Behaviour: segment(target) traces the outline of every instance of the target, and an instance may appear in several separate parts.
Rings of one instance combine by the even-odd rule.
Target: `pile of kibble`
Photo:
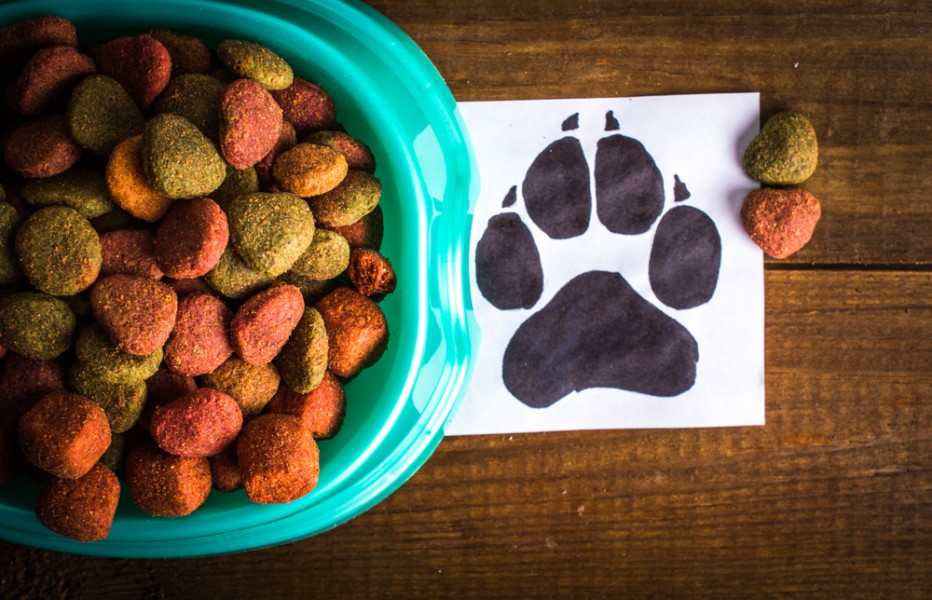
[[[80,48],[74,24],[62,18],[46,15],[0,29],[0,72],[8,89],[0,193],[0,484],[25,474],[42,486],[36,510],[39,521],[56,533],[82,541],[103,540],[110,531],[120,494],[119,472],[133,501],[150,515],[178,517],[198,509],[213,488],[226,492],[242,488],[254,503],[286,503],[307,494],[317,483],[320,468],[317,441],[337,434],[346,408],[343,384],[379,359],[387,344],[388,328],[378,302],[396,286],[393,268],[379,250],[382,238],[381,186],[370,147],[341,128],[333,101],[323,87],[295,75],[289,65],[269,48],[247,40],[224,40],[213,50],[198,38],[161,28]]]

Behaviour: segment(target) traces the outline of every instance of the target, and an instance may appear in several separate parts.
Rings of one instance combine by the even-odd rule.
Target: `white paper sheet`
[[[755,425],[764,424],[764,310],[762,254],[743,231],[738,214],[743,197],[757,186],[741,169],[740,156],[759,128],[759,96],[755,93],[653,97],[460,103],[460,107],[475,148],[481,184],[471,238],[472,299],[482,335],[474,372],[463,403],[445,433],[451,435],[582,429],[696,427]],[[574,387],[586,388],[568,393],[555,401],[522,391],[522,401],[503,382],[503,358],[514,333],[528,318],[544,310],[568,281],[589,270],[620,274],[644,301],[687,329],[699,351],[693,379],[661,395],[606,386],[586,387],[598,376],[617,384],[611,356],[573,366]],[[720,266],[711,299],[696,307],[678,309],[667,306],[655,293],[648,272],[655,235],[665,213],[689,205],[711,217],[720,238]],[[600,140],[617,134],[640,142],[662,176],[663,206],[661,215],[641,234],[612,233],[599,217],[595,157]],[[578,139],[588,166],[592,213],[584,233],[557,240],[546,234],[529,214],[523,193],[541,195],[524,184],[531,164],[551,143],[566,137]],[[510,224],[519,220],[530,232],[539,254],[544,280],[538,300],[529,308],[497,308],[479,289],[476,272],[476,248],[494,216],[508,213]],[[565,352],[569,363],[597,347],[597,355],[622,352],[617,343],[593,339],[588,318],[581,328],[571,326],[580,319],[574,308],[564,309],[566,320],[548,311],[550,330],[539,336],[553,352]],[[523,372],[524,389],[561,373],[560,367],[543,374],[516,362],[516,352],[509,353],[514,372]],[[637,376],[638,386],[651,387],[651,380],[681,369],[663,368]],[[591,306],[615,310],[614,297],[596,298]],[[673,188],[678,179],[689,193],[688,199],[678,200]],[[677,248],[690,248],[691,234],[687,230]],[[632,366],[626,362],[621,369],[651,371],[650,365]],[[573,307],[587,294],[577,288]],[[483,272],[487,295],[490,281],[487,267]],[[590,374],[588,364],[597,363],[599,374]],[[585,329],[588,333],[578,342],[575,331]],[[627,334],[624,324],[609,329]],[[612,156],[600,162],[609,169]],[[589,351],[574,352],[586,343]],[[490,280],[503,282],[501,273]],[[522,335],[525,344],[534,334]]]

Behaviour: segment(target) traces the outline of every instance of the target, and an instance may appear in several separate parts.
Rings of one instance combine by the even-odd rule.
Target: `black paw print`
[[[615,388],[657,396],[677,396],[694,386],[699,355],[697,342],[686,328],[639,294],[620,273],[586,269],[581,264],[580,273],[565,284],[544,307],[528,317],[514,333],[503,355],[502,374],[505,386],[521,402],[536,409],[549,406],[573,392],[595,387]],[[689,309],[708,302],[716,289],[721,259],[721,239],[713,220],[703,211],[681,203],[691,195],[677,175],[673,188],[674,206],[665,212],[664,180],[654,160],[639,141],[616,132],[598,140],[593,174],[597,220],[612,233],[628,236],[645,235],[660,217],[653,237],[648,268],[649,283],[657,300],[674,309]],[[592,205],[589,163],[578,139],[570,134],[545,147],[528,169],[520,191],[527,213],[535,226],[553,240],[583,236],[589,228]],[[505,211],[491,218],[475,250],[477,287],[488,302],[500,310],[531,309],[542,295],[544,275],[537,243],[519,214]],[[517,203],[517,186],[513,186],[504,199],[503,209]],[[606,117],[606,131],[617,131],[620,126],[610,110]],[[578,129],[578,113],[563,122],[563,131]]]

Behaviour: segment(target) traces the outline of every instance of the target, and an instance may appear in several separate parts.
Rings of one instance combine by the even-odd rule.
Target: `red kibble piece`
[[[301,290],[294,285],[283,284],[271,287],[254,295],[245,301],[236,312],[230,324],[230,341],[235,351],[245,362],[255,365],[267,364],[281,351],[303,314],[305,306]]]
[[[91,289],[90,300],[92,313],[115,346],[122,351],[134,354],[149,354],[164,346],[175,324],[178,302],[175,292],[164,283],[137,275],[115,274],[99,279]]]
[[[97,462],[86,474],[76,479],[51,478],[46,482],[41,491],[36,506],[36,514],[40,522],[46,527],[57,534],[82,542],[90,542],[102,540],[108,536],[115,516],[120,494],[120,484],[116,475],[109,468]]]
[[[95,73],[96,69],[94,62],[90,57],[79,52],[73,46],[55,46],[38,50],[26,64],[17,81],[12,96],[12,107],[23,115],[29,116],[64,108],[72,87],[85,76]]]
[[[110,76],[121,84],[141,109],[147,109],[170,81],[172,67],[170,54],[163,44],[149,34],[143,34],[135,37],[123,37],[112,40],[97,47],[94,57],[100,74]]]
[[[152,414],[156,407],[169,403],[176,399],[194,392],[197,388],[196,380],[192,377],[176,373],[163,366],[158,369],[155,374],[146,380],[147,394],[146,404],[138,421],[147,431],[150,423]]]
[[[769,256],[779,259],[785,258],[795,253],[808,243],[821,216],[820,202],[806,190],[799,188],[789,188],[783,189],[763,188],[752,192],[746,197],[741,210],[741,220],[752,240]]]
[[[15,424],[23,414],[33,407],[43,397],[52,393],[66,391],[66,380],[64,368],[58,360],[41,360],[10,352],[5,360],[0,375],[0,420],[6,419]]]
[[[120,229],[100,234],[102,261],[100,276],[105,276],[119,273],[124,274],[139,275],[158,280],[162,278],[164,274],[158,265],[155,255],[154,235],[150,231],[142,229]]]
[[[310,431],[304,428],[297,417],[280,414],[263,414],[246,424],[238,440],[237,453],[247,497],[253,502],[265,504],[290,502],[307,494],[316,486],[319,476],[319,449]]]
[[[205,457],[217,454],[235,440],[243,424],[243,416],[235,400],[227,394],[208,388],[200,388],[194,392],[157,408],[152,417],[149,430],[153,438],[162,449],[174,455],[188,457]]]
[[[177,200],[159,225],[155,238],[155,254],[160,267],[166,276],[178,279],[191,279],[205,275],[218,263],[229,239],[229,229],[226,215],[216,202],[208,198],[199,198],[188,200]]]
[[[10,167],[24,177],[42,178],[60,174],[75,164],[82,157],[82,150],[70,137],[65,116],[61,114],[53,114],[34,119],[21,124],[11,133],[4,150],[4,159]]]
[[[244,169],[257,163],[273,149],[278,141],[282,125],[282,110],[267,89],[252,79],[237,79],[227,86],[220,99],[220,151],[229,164],[237,169]]]
[[[365,248],[355,248],[350,251],[350,261],[347,273],[348,277],[353,285],[361,294],[371,297],[376,301],[395,290],[396,285],[396,275],[388,260],[376,250]]]
[[[238,461],[236,444],[230,444],[221,452],[208,458],[210,465],[212,480],[212,486],[216,489],[222,492],[230,492],[243,488],[242,476]]]
[[[346,398],[342,384],[330,371],[326,371],[322,380],[314,390],[304,394],[295,392],[283,383],[276,394],[266,407],[266,412],[274,414],[288,414],[299,418],[303,426],[310,431],[315,439],[329,439],[338,433],[342,425],[346,408]]]
[[[24,456],[30,463],[57,477],[75,479],[87,473],[106,451],[111,442],[111,432],[106,415],[100,406],[86,397],[74,393],[58,392],[43,397],[20,420],[18,431],[20,446]]]
[[[0,62],[14,64],[24,62],[38,50],[50,46],[63,45],[76,47],[78,42],[76,28],[73,23],[59,16],[48,15],[32,18],[0,29]]]
[[[303,136],[315,131],[330,129],[336,124],[336,114],[333,100],[323,88],[312,82],[295,77],[291,86],[280,90],[275,90],[271,92],[277,102],[281,107],[284,119],[293,125],[299,136]]]
[[[232,312],[220,299],[210,293],[192,293],[183,297],[179,302],[175,326],[165,346],[164,362],[172,371],[188,376],[202,375],[212,372],[234,353],[227,332],[230,327]]]
[[[205,502],[211,490],[211,474],[208,460],[203,457],[181,457],[170,454],[153,445],[142,445],[131,450],[127,456],[125,470],[125,481],[133,500],[142,511],[154,516],[173,517],[184,516],[193,512]]]

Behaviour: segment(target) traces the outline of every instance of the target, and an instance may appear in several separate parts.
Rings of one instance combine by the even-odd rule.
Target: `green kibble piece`
[[[155,373],[162,362],[163,352],[161,348],[147,355],[139,355],[123,352],[114,345],[98,324],[92,323],[82,330],[78,336],[75,345],[77,359],[99,378],[111,383],[133,383],[147,379]]]
[[[797,113],[788,111],[779,113],[770,118],[748,147],[743,158],[743,165],[746,172],[751,178],[765,185],[782,186],[797,185],[806,181],[815,171],[818,160],[818,145],[815,129],[805,117]]]
[[[317,228],[314,233],[312,243],[308,248],[291,267],[290,272],[315,280],[328,280],[336,277],[345,271],[349,264],[350,254],[350,247],[348,241],[342,236],[336,232]]]
[[[26,219],[15,235],[15,251],[24,274],[37,289],[48,294],[58,296],[69,296],[84,290],[94,283],[100,271],[102,260],[99,236],[89,221],[73,208],[62,206],[52,206],[38,210]]]
[[[22,273],[19,267],[15,253],[15,235],[22,221],[21,217],[13,206],[5,202],[0,202],[0,285],[14,283],[22,278]]]
[[[229,245],[228,245],[217,264],[203,277],[208,285],[216,292],[228,298],[235,299],[242,299],[265,288],[273,282],[274,278],[262,274],[250,269]]]
[[[217,57],[220,63],[236,76],[253,79],[269,90],[279,90],[289,87],[293,81],[293,71],[287,62],[267,47],[256,43],[240,40],[222,40],[217,48]]]
[[[276,277],[288,270],[310,245],[315,231],[314,217],[305,200],[291,193],[259,193],[238,196],[228,206],[228,215],[231,245],[250,269],[271,277]]]
[[[152,118],[146,126],[143,139],[143,166],[150,185],[165,196],[175,199],[207,196],[221,185],[226,177],[226,164],[212,142],[193,124],[183,117],[173,113],[165,113]]]
[[[211,198],[225,211],[234,198],[241,195],[254,193],[259,191],[258,175],[254,167],[248,167],[244,169],[230,169],[222,185],[211,194]]]
[[[219,102],[225,86],[218,79],[206,74],[190,73],[173,77],[152,106],[153,114],[174,113],[184,117],[197,127],[204,135],[213,140],[218,139],[219,127]]]
[[[381,184],[379,180],[368,172],[356,169],[350,169],[341,183],[331,191],[312,197],[308,201],[318,224],[325,227],[340,227],[350,225],[358,221],[372,211],[378,205],[381,195]]]
[[[67,107],[67,122],[71,136],[79,145],[100,156],[108,156],[115,146],[125,139],[143,132],[145,125],[145,121],[137,105],[122,86],[116,80],[104,75],[90,75],[82,80],[74,89]]]
[[[323,318],[315,308],[306,308],[302,317],[286,344],[274,361],[285,384],[292,390],[298,393],[308,393],[314,390],[322,381],[327,367],[329,344]]]
[[[296,286],[301,292],[305,300],[305,305],[311,305],[324,296],[333,289],[335,285],[334,280],[318,280],[307,277],[290,270],[278,277],[276,280]]]
[[[38,292],[17,292],[0,299],[0,343],[16,353],[40,360],[49,360],[55,358],[67,350],[71,343],[76,326],[75,315],[63,300]]]
[[[248,420],[258,415],[275,394],[278,389],[281,379],[278,371],[272,363],[261,365],[253,365],[234,355],[227,360],[212,372],[200,378],[200,387],[207,387],[224,393],[234,398],[242,413],[244,419]]]
[[[72,207],[88,219],[93,219],[112,211],[115,206],[110,198],[108,189],[102,172],[86,167],[79,166],[68,170],[61,174],[46,178],[32,180],[24,184],[21,189],[21,194],[25,202],[34,207],[40,207],[58,205]]]
[[[144,407],[147,397],[147,387],[145,381],[141,380],[129,383],[114,383],[101,378],[98,373],[85,364],[79,361],[74,364],[69,373],[69,383],[76,392],[85,396],[99,405],[106,415],[113,433],[123,433],[130,429],[138,420]]]

